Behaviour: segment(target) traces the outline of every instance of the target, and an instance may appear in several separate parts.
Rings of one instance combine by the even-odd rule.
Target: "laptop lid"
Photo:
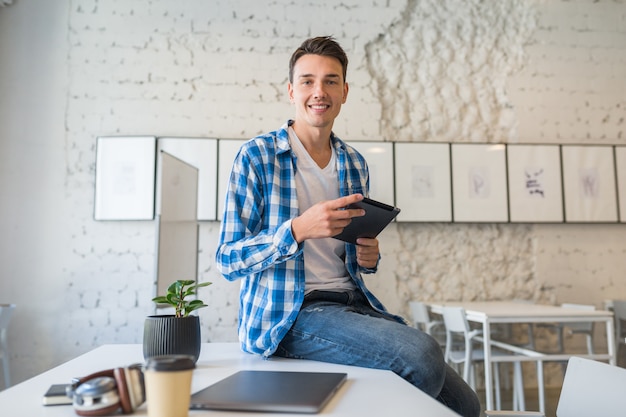
[[[332,397],[347,378],[347,373],[267,371],[242,370],[210,386],[195,393],[191,396],[190,409],[277,412],[304,413],[318,413]]]
[[[593,360],[577,357],[571,357],[568,363],[556,413],[557,417],[589,417],[593,416],[612,417],[621,417],[626,415],[626,369]]]

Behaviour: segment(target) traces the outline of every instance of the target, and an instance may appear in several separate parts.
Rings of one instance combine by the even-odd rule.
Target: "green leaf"
[[[197,295],[196,288],[205,287],[211,285],[211,282],[205,282],[196,284],[196,281],[192,280],[178,280],[169,285],[166,296],[158,296],[152,299],[153,302],[160,304],[168,304],[176,308],[176,317],[187,317],[189,313],[199,308],[208,307],[203,301],[199,300],[186,301],[186,297]]]

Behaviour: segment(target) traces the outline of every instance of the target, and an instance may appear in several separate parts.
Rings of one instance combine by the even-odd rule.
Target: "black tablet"
[[[370,238],[375,238],[399,213],[401,209],[365,197],[362,201],[350,205],[348,208],[359,208],[365,210],[365,215],[360,217],[353,217],[351,223],[339,234],[333,237],[347,242],[356,244],[356,240],[361,237]]]

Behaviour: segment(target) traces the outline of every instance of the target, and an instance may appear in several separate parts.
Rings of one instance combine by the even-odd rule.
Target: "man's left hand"
[[[358,238],[357,241],[356,251],[358,264],[362,267],[371,269],[376,267],[379,257],[379,249],[378,240],[375,238]]]

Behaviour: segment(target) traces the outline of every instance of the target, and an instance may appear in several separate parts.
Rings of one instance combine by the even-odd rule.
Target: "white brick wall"
[[[54,252],[61,269],[23,267],[19,272],[37,282],[54,283],[65,296],[33,307],[28,314],[18,307],[15,323],[20,326],[38,316],[34,332],[11,334],[12,366],[17,382],[101,343],[140,343],[144,316],[150,313],[150,288],[154,273],[154,222],[93,222],[95,137],[104,134],[245,138],[276,128],[294,114],[286,97],[287,63],[290,53],[305,37],[333,33],[348,51],[350,94],[334,129],[346,140],[565,143],[624,143],[626,51],[626,3],[622,1],[507,0],[489,3],[475,0],[264,2],[251,1],[95,0],[67,0],[56,7],[68,7],[67,50],[57,52],[67,57],[63,184],[55,193],[63,197],[51,211],[64,213],[53,220],[62,233],[56,245],[39,249]],[[367,280],[392,311],[405,313],[408,299],[477,299],[522,298],[546,302],[579,301],[600,305],[604,298],[626,297],[626,285],[620,277],[626,269],[626,230],[623,225],[483,225],[405,224],[391,226],[381,237],[383,260],[379,273]],[[201,224],[200,278],[216,283],[202,292],[210,307],[201,311],[204,340],[236,340],[237,286],[218,277],[213,265],[218,223]],[[27,305],[27,297],[11,286],[0,281],[0,295],[9,292],[18,305]],[[0,23],[9,22],[7,14],[28,6],[28,0],[0,11]]]

